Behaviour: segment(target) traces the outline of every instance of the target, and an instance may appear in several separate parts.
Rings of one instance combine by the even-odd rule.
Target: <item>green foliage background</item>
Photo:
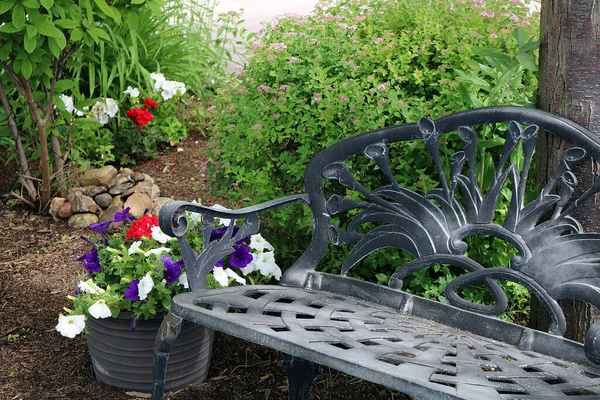
[[[230,200],[257,203],[287,194],[303,192],[303,172],[308,161],[320,150],[342,139],[366,131],[428,117],[434,118],[467,108],[506,104],[529,105],[534,103],[537,62],[536,21],[519,1],[467,1],[462,2],[398,0],[394,1],[358,0],[325,3],[308,16],[285,16],[272,25],[266,26],[260,39],[253,44],[248,61],[230,80],[228,85],[216,97],[211,169],[216,194],[228,196]],[[292,207],[273,214],[265,223],[286,266],[307,247],[312,222],[306,209]],[[433,188],[426,172],[431,171],[430,159],[421,146],[398,148],[399,161],[394,171],[408,187],[421,191]],[[370,258],[359,270],[362,278],[381,282],[406,261],[405,256],[389,253]],[[453,272],[433,271],[408,284],[428,297],[442,298],[440,288]],[[493,168],[493,155],[501,131],[484,131],[481,182],[484,186]],[[343,259],[343,250],[331,250],[322,264],[325,270],[338,271]],[[359,181],[369,187],[375,187],[376,179],[365,173]],[[510,249],[501,247],[502,261],[509,261]]]

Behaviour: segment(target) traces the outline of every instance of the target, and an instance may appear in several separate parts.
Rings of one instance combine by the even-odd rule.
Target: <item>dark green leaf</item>
[[[12,41],[8,41],[4,46],[0,46],[0,59],[7,59],[12,50]]]
[[[25,50],[29,53],[31,53],[34,51],[36,47],[37,41],[35,37],[31,38],[27,36],[25,36],[24,41],[24,46]]]
[[[35,9],[39,8],[40,4],[40,2],[36,0],[21,0],[21,4],[25,7],[33,9]]]
[[[48,20],[45,20],[40,22],[35,25],[39,32],[41,34],[45,36],[59,38],[57,37],[63,36],[64,39],[64,36],[61,31],[57,28],[55,26],[52,22]]]
[[[94,0],[94,2],[103,13],[110,17],[114,17],[113,11],[109,5],[107,4],[105,0]]]
[[[37,34],[38,32],[37,28],[33,25],[27,25],[26,30],[27,30],[26,35],[26,37],[30,38],[34,38]]]
[[[16,2],[16,0],[3,0],[0,4],[0,15],[4,14],[12,8]]]
[[[28,59],[24,59],[22,62],[21,68],[21,72],[23,75],[25,79],[29,79],[31,76],[33,71],[33,67],[31,63]]]
[[[88,33],[93,36],[91,37],[96,37],[105,40],[110,40],[110,38],[108,34],[103,30],[101,28],[93,27],[88,30]]]
[[[58,44],[55,38],[48,38],[48,46],[50,50],[50,51],[55,58],[59,58],[61,51],[62,50]]]
[[[16,28],[12,22],[8,22],[3,25],[0,26],[0,32],[9,33],[16,33],[21,31],[25,28],[24,27],[23,25],[21,28]]]
[[[22,5],[20,5],[20,4],[13,8],[12,13],[12,22],[16,29],[17,28],[22,28],[25,24],[26,20],[25,15],[25,11]]]
[[[75,42],[76,42],[82,39],[83,35],[83,30],[80,28],[75,28],[71,33],[70,39]]]
[[[538,66],[532,56],[526,53],[518,53],[516,57],[519,62],[524,68],[532,71],[536,71],[538,70]]]
[[[70,19],[66,19],[62,18],[54,21],[55,25],[60,28],[69,29],[73,29],[78,27],[78,24],[74,21]]]
[[[65,91],[73,88],[74,84],[73,80],[63,79],[56,82],[55,89],[56,92],[61,93]]]
[[[40,0],[41,5],[48,10],[54,5],[54,0]]]
[[[527,36],[523,28],[519,27],[520,28],[516,28],[513,32],[513,36],[517,39],[518,42],[520,47],[524,47],[527,42]]]

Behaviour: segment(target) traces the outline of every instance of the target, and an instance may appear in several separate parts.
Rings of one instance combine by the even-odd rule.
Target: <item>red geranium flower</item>
[[[150,107],[154,108],[158,107],[159,104],[151,98],[146,98],[145,100],[144,98],[143,104],[144,108],[148,109]]]
[[[135,107],[130,109],[127,113],[127,117],[131,119],[139,128],[146,125],[154,119],[152,114],[148,111],[141,108]]]
[[[133,239],[135,240],[144,237],[152,238],[152,233],[151,231],[154,226],[158,226],[158,219],[157,215],[144,215],[138,219],[133,222],[129,230],[127,231],[126,236],[127,239]]]

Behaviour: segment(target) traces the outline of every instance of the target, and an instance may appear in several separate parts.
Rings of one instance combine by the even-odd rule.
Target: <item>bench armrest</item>
[[[169,236],[177,238],[181,248],[189,284],[192,290],[204,289],[207,276],[217,261],[234,252],[233,245],[244,237],[257,233],[259,228],[259,213],[271,210],[294,203],[302,202],[308,205],[310,201],[307,194],[297,194],[243,208],[232,210],[212,208],[196,203],[181,201],[174,201],[164,204],[159,213],[159,224],[162,231]],[[185,237],[189,225],[188,218],[192,218],[192,214],[199,214],[202,219],[203,248],[198,255],[198,249],[192,249]],[[210,241],[210,236],[213,229],[215,218],[232,220],[221,240]],[[235,221],[243,218],[244,222],[237,231],[234,231]]]

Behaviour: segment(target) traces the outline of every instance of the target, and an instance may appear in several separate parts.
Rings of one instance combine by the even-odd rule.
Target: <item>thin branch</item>
[[[4,86],[0,79],[0,99],[3,105],[8,120],[8,124],[16,144],[19,161],[22,174],[23,177],[30,173],[27,159],[18,129],[9,103],[6,94]],[[37,193],[34,186],[30,180],[22,179],[23,184],[32,200],[37,201]]]
[[[20,195],[13,191],[11,191],[10,194],[13,197],[23,202],[29,206],[30,207],[35,209],[36,207],[33,203],[29,201]]]

